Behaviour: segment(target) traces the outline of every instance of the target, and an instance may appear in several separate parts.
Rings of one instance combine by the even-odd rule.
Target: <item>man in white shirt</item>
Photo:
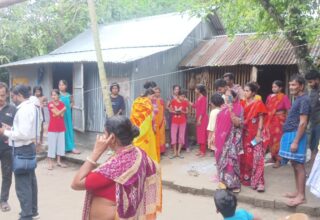
[[[30,155],[35,154],[35,146],[33,142],[36,137],[36,108],[33,102],[29,101],[30,94],[27,86],[23,85],[18,85],[12,89],[11,94],[11,98],[13,102],[17,105],[17,112],[14,118],[12,129],[4,125],[0,130],[0,134],[5,136],[9,138],[9,145],[14,147],[14,154],[25,155]],[[16,193],[19,200],[21,209],[20,216],[20,220],[31,220],[39,218],[37,203],[37,182],[35,173],[35,169],[31,171],[26,173],[20,174],[15,173]]]

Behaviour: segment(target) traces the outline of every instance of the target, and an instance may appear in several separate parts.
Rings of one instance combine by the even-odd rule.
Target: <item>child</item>
[[[220,94],[216,93],[217,94],[212,95],[211,99],[211,103],[212,109],[210,113],[209,121],[207,129],[208,131],[208,148],[214,151],[215,149],[215,143],[214,145],[215,139],[215,128],[216,120],[217,116],[221,109],[221,107],[224,103],[224,100]]]
[[[52,101],[48,103],[48,108],[50,116],[50,120],[48,130],[48,158],[49,162],[48,169],[51,170],[53,169],[53,161],[56,157],[57,155],[57,165],[64,168],[67,167],[66,165],[61,162],[61,156],[65,156],[65,133],[64,114],[65,110],[66,112],[66,108],[65,106],[59,99],[60,92],[56,89],[54,89],[51,93]]]
[[[237,203],[237,199],[235,195],[231,192],[227,190],[218,189],[214,194],[214,200],[216,207],[217,213],[221,213],[224,218],[224,220],[260,220],[260,218],[256,217],[252,214],[243,209],[238,209],[236,212]]]
[[[186,116],[188,112],[188,107],[189,103],[185,100],[185,94],[183,94],[180,90],[177,97],[171,101],[170,108],[170,112],[172,113],[171,130],[171,143],[173,147],[174,151],[174,155],[170,158],[172,159],[177,157],[182,158],[184,157],[180,155],[180,152],[182,147],[185,143],[185,133],[187,121],[187,117]],[[177,147],[177,143],[178,145],[178,150]],[[178,136],[178,141],[177,139]]]

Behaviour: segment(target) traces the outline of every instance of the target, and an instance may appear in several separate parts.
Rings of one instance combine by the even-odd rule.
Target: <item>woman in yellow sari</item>
[[[154,131],[153,114],[153,110],[152,99],[154,99],[155,92],[152,88],[148,88],[142,96],[136,98],[132,106],[131,114],[130,119],[132,123],[140,129],[140,135],[134,139],[133,144],[134,145],[145,151],[148,156],[155,161],[159,163],[161,159],[158,157],[156,143],[156,139]]]
[[[157,150],[157,154],[160,160],[161,156],[161,153],[164,153],[166,149],[165,146],[166,142],[165,133],[165,125],[166,127],[165,118],[165,105],[164,101],[161,97],[161,91],[159,87],[156,87],[152,89],[155,91],[155,99],[152,100],[153,106],[156,106],[156,111],[154,111],[155,115],[154,117],[155,127],[156,142]]]

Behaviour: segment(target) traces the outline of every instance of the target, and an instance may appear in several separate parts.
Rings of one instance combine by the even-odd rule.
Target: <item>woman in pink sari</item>
[[[197,154],[197,156],[204,157],[206,153],[207,132],[208,119],[207,110],[207,103],[206,90],[204,85],[200,84],[196,86],[195,92],[197,96],[197,99],[195,103],[190,103],[195,110],[196,112],[196,128],[197,142],[200,146],[200,150]]]
[[[111,220],[142,219],[155,220],[157,211],[161,211],[161,186],[160,171],[156,163],[141,149],[132,145],[133,139],[139,135],[139,129],[132,124],[129,119],[123,116],[114,116],[107,119],[105,126],[105,134],[102,136],[98,136],[91,156],[87,157],[86,161],[77,173],[72,183],[73,190],[87,190],[82,220]],[[97,168],[97,162],[101,155],[110,147],[115,153],[107,159],[107,161]]]
[[[229,91],[232,94],[226,95],[226,100],[230,100],[230,103],[225,104],[222,108],[217,117],[215,135],[215,142],[216,150],[215,155],[217,163],[219,182],[219,188],[224,189],[229,189],[236,193],[240,192],[241,183],[240,182],[240,156],[243,152],[242,139],[242,129],[241,124],[243,120],[243,109],[237,95],[234,91]]]

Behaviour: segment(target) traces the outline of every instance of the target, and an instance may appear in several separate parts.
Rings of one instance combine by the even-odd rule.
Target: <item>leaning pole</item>
[[[102,55],[99,36],[99,32],[97,24],[97,17],[96,13],[94,0],[87,0],[90,18],[91,22],[91,26],[93,35],[95,48],[97,59],[98,68],[101,87],[103,96],[103,99],[106,111],[106,115],[109,117],[113,115],[109,93],[108,86],[107,74],[106,73],[103,60]]]

